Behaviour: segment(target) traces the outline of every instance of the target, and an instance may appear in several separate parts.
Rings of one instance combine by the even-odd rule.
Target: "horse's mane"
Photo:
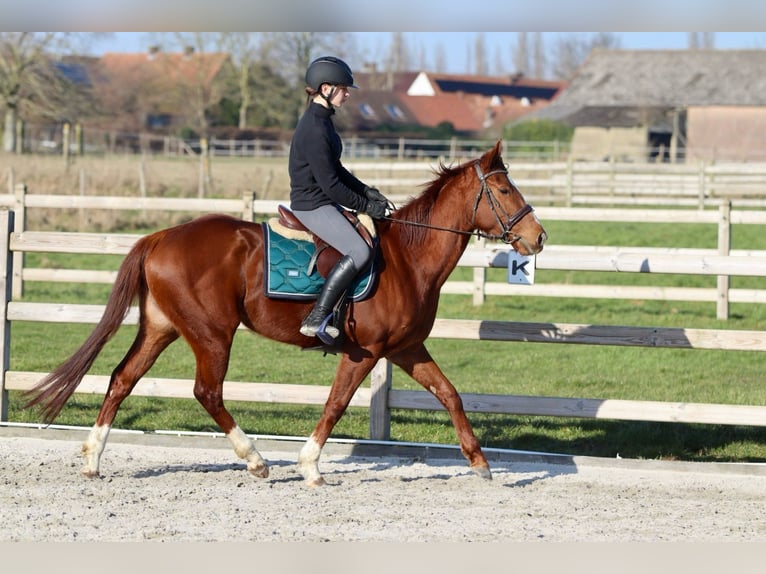
[[[429,182],[423,184],[424,190],[418,195],[394,213],[392,218],[413,222],[415,225],[398,224],[403,247],[418,246],[424,241],[428,228],[421,226],[430,224],[433,207],[445,185],[451,180],[462,173],[465,169],[475,164],[477,160],[470,160],[454,167],[450,167],[441,162],[434,172],[434,178]],[[492,169],[498,161],[502,167],[502,162],[499,153],[488,153],[481,159],[484,169]]]
[[[395,212],[393,216],[397,219],[413,222],[414,225],[403,224],[399,225],[403,246],[406,247],[421,244],[428,229],[421,226],[430,224],[433,207],[442,189],[448,181],[454,177],[462,170],[464,166],[450,167],[440,162],[438,169],[434,171],[434,178],[429,182],[423,184],[424,189],[421,193]]]

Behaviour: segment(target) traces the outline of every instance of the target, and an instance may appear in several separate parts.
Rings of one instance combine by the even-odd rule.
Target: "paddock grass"
[[[460,392],[761,405],[766,403],[766,387],[762,381],[764,355],[759,352],[639,348],[578,345],[431,339],[426,346]],[[591,455],[712,461],[766,461],[766,430],[756,427],[615,421],[567,418],[469,414],[483,446]],[[472,306],[470,296],[442,295],[438,317],[450,318],[691,328],[762,329],[766,323],[762,305],[733,304],[729,321],[715,319],[715,303],[490,296],[483,306]],[[236,336],[227,380],[329,385],[338,358],[298,350],[243,331]],[[699,247],[715,248],[716,232],[714,225],[635,224],[551,222],[546,225],[552,244]],[[11,369],[48,372],[79,346],[93,327],[89,325],[13,322]],[[167,429],[217,432],[213,420],[193,400],[129,397],[118,414],[116,427],[146,430]],[[308,436],[317,422],[322,407],[232,402],[229,409],[247,433],[272,435]],[[578,273],[537,270],[537,282],[714,287],[715,277],[621,273]],[[393,440],[455,444],[455,434],[446,412],[393,411],[392,436]],[[29,282],[26,287],[24,300],[79,303],[104,303],[110,286]],[[27,265],[115,270],[122,257],[60,254],[28,254]],[[151,377],[193,378],[193,357],[183,342],[176,342],[163,354],[150,372]],[[102,397],[74,394],[56,423],[90,426],[94,422]],[[136,329],[126,325],[106,347],[90,372],[108,375],[131,344]],[[336,428],[333,437],[368,437],[368,410],[351,407]],[[766,249],[766,240],[755,225],[734,227],[734,249]],[[37,422],[37,412],[22,410],[19,393],[10,392],[9,417],[10,421]],[[766,288],[766,278],[733,278],[733,287]],[[395,368],[393,388],[412,389],[420,387]],[[471,270],[456,268],[454,278],[469,281]],[[490,280],[504,281],[504,270],[489,270]]]

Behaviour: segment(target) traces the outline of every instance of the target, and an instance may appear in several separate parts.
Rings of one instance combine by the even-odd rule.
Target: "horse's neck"
[[[453,271],[466,248],[471,235],[452,231],[456,229],[455,225],[445,224],[433,221],[431,225],[443,229],[430,229],[424,236],[424,241],[406,248],[398,246],[394,247],[398,254],[398,258],[407,261],[411,269],[410,273],[425,279],[429,285],[442,285]],[[382,238],[382,243],[386,243],[386,239]]]
[[[429,239],[420,251],[421,257],[419,264],[424,266],[431,265],[430,274],[435,283],[441,285],[445,282],[456,266],[460,258],[463,254],[469,242],[469,235],[447,231],[434,230],[428,235]]]

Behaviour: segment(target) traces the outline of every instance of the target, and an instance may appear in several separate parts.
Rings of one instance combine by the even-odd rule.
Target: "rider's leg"
[[[301,333],[307,336],[315,336],[324,321],[332,312],[333,308],[344,294],[358,273],[367,266],[371,257],[371,249],[342,213],[333,205],[327,205],[311,211],[293,211],[297,218],[316,235],[343,255],[328,276],[315,306],[303,322],[301,328]],[[340,334],[338,328],[328,323],[324,330],[333,340]]]

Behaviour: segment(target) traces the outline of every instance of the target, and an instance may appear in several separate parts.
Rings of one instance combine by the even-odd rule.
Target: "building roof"
[[[566,121],[575,125],[583,125],[585,109],[609,111],[625,120],[625,114],[614,112],[615,108],[652,109],[659,110],[692,106],[719,105],[757,106],[766,105],[766,50],[632,50],[594,49],[567,86],[550,106],[534,114],[538,118],[548,118]],[[595,119],[593,111],[589,118]]]
[[[170,83],[181,81],[186,81],[208,85],[218,74],[229,57],[226,53],[198,53],[191,51],[173,53],[152,50],[144,53],[105,53],[100,60],[101,73],[111,80],[134,77],[137,72]]]
[[[92,81],[90,71],[97,59],[93,57],[65,57],[60,60],[54,61],[52,65],[65,79],[74,84],[79,86],[92,87]]]
[[[455,130],[462,132],[480,132],[489,128],[495,128],[549,103],[565,83],[527,78],[523,76],[486,76],[439,74],[420,71],[391,73],[379,72],[359,73],[355,80],[362,90],[354,96],[357,106],[368,106],[368,110],[385,110],[366,117],[355,116],[355,124],[361,129],[366,123],[372,129],[376,123],[391,123],[390,115],[384,111],[396,105],[402,112],[399,121],[415,125],[434,127],[446,122],[451,123]]]

